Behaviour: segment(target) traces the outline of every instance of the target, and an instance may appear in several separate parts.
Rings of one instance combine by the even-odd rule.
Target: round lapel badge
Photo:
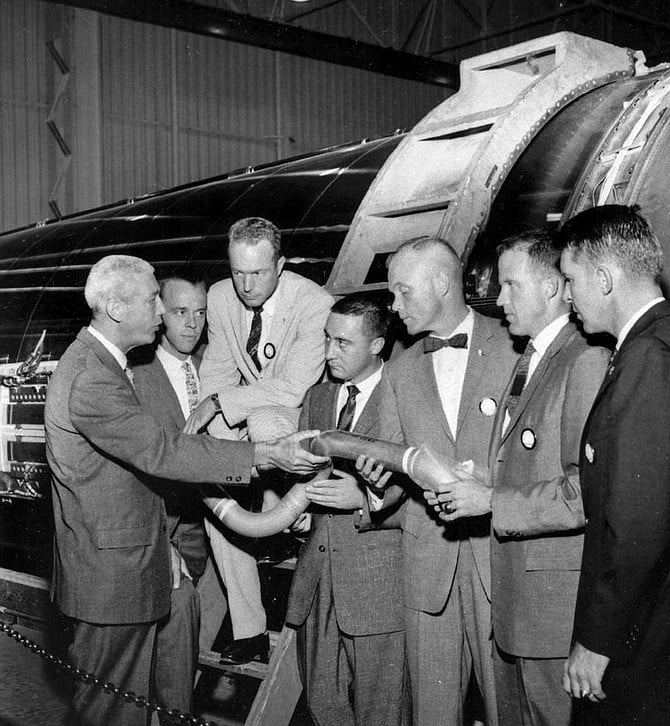
[[[585,456],[587,460],[590,464],[593,464],[595,456],[595,452],[592,446],[587,442],[585,445]]]
[[[526,428],[521,433],[521,442],[523,447],[528,450],[532,450],[536,445],[537,439],[535,434],[532,429]]]
[[[276,351],[274,345],[271,343],[266,343],[263,349],[264,356],[267,360],[271,360],[275,357]]]
[[[493,398],[487,397],[480,401],[479,408],[480,412],[485,416],[489,417],[495,415],[497,408],[497,403]]]

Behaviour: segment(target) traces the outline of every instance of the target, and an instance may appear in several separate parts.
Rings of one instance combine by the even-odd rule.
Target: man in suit
[[[280,232],[270,221],[259,218],[247,218],[237,222],[230,228],[228,252],[232,278],[214,284],[208,294],[208,320],[209,342],[201,368],[202,400],[187,422],[186,432],[196,432],[208,423],[211,435],[224,438],[243,439],[247,437],[246,425],[253,429],[254,417],[262,419],[268,407],[281,407],[292,420],[293,431],[297,428],[299,408],[308,389],[322,377],[324,364],[323,329],[332,301],[331,296],[314,283],[299,275],[283,270],[285,259],[282,255]],[[253,541],[230,537],[224,527],[205,520],[216,562],[226,587],[234,640],[222,652],[222,659],[235,663],[247,662],[256,656],[267,657],[268,640]],[[279,432],[269,431],[267,438]],[[254,422],[264,428],[262,420]]]
[[[399,525],[390,521],[392,510],[369,514],[370,507],[365,491],[354,475],[336,469],[331,479],[312,483],[307,490],[316,507],[312,516],[312,532],[300,552],[289,599],[286,622],[297,627],[299,663],[307,704],[317,726],[391,726],[409,722],[409,695],[406,688]],[[300,425],[323,430],[341,428],[372,437],[377,433],[380,379],[383,365],[381,355],[389,325],[388,311],[380,300],[367,294],[346,296],[335,303],[326,323],[326,359],[329,372],[337,382],[320,383],[309,390],[302,410]]]
[[[206,569],[208,555],[206,537],[203,524],[203,507],[198,497],[178,483],[171,485],[164,481],[158,481],[154,484],[165,501],[172,560],[173,581],[170,614],[159,623],[155,675],[156,697],[161,706],[192,713],[192,693],[198,661],[201,593],[195,589]],[[164,308],[158,346],[142,350],[143,356],[133,367],[135,390],[142,406],[167,430],[181,431],[191,411],[198,403],[199,389],[198,374],[199,358],[192,354],[199,344],[206,321],[206,291],[204,283],[176,275],[160,280],[160,298]],[[219,586],[212,596],[217,597],[220,608],[224,595]],[[205,579],[210,583],[217,582],[215,577]]]
[[[500,726],[570,726],[571,704],[561,689],[562,664],[570,649],[571,631],[582,548],[584,520],[578,473],[580,437],[586,417],[606,369],[608,354],[603,348],[591,347],[569,319],[570,306],[563,299],[563,280],[558,266],[560,253],[548,231],[537,229],[509,238],[498,247],[499,306],[503,307],[511,335],[531,338],[512,375],[496,415],[489,458],[488,476],[483,481],[460,481],[442,486],[439,499],[448,501],[451,512],[439,516],[450,523],[467,513],[492,511],[491,603],[495,645],[494,669]]]
[[[165,430],[140,405],[127,369],[127,352],[136,346],[152,343],[163,311],[151,265],[136,257],[116,255],[103,258],[92,267],[85,286],[85,298],[92,312],[92,322],[65,351],[50,381],[45,409],[47,459],[52,473],[55,541],[53,589],[59,609],[73,620],[73,638],[69,654],[73,664],[125,690],[144,695],[149,693],[157,622],[167,614],[170,606],[171,574],[167,524],[163,499],[141,480],[143,473],[190,482],[249,482],[252,466],[278,466],[308,473],[323,457],[306,456],[299,434],[274,443],[221,442],[209,437],[189,436]],[[74,708],[79,721],[86,726],[120,724],[136,726],[147,724],[147,712],[89,685],[79,684],[74,697]]]
[[[516,359],[509,338],[499,322],[477,314],[464,303],[461,262],[451,247],[440,238],[424,237],[406,241],[390,258],[388,269],[389,290],[394,294],[393,309],[400,314],[409,334],[431,333],[386,365],[381,385],[380,417],[383,437],[413,445],[422,445],[460,461],[485,466],[495,412]],[[472,669],[485,702],[486,722],[491,726],[497,722],[491,650],[489,516],[477,517],[445,525],[426,507],[421,491],[411,490],[403,521],[404,583],[407,644],[415,725],[461,724],[464,700]]]
[[[636,724],[652,726],[670,723],[670,463],[670,438],[668,434],[670,407],[670,304],[663,297],[659,283],[663,262],[661,245],[637,207],[609,205],[586,210],[567,222],[562,231],[561,268],[567,280],[566,294],[587,332],[605,331],[616,337],[616,349],[586,423],[582,439],[580,471],[587,523],[574,626],[574,644],[565,668],[564,687],[574,698],[586,697],[595,703],[584,723],[617,726]]]

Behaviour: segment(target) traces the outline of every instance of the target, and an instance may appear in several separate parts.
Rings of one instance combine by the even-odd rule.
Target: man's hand
[[[563,688],[568,694],[575,698],[587,698],[594,702],[603,700],[607,697],[602,689],[601,682],[610,660],[607,656],[593,652],[576,642],[569,656],[564,665]]]
[[[326,507],[342,510],[351,510],[360,509],[365,506],[366,498],[355,477],[343,471],[334,468],[331,479],[315,480],[307,484],[305,490],[310,501],[315,504]]]
[[[305,535],[311,530],[311,514],[307,512],[303,512],[290,526],[286,531],[298,536]]]
[[[215,405],[211,398],[208,396],[201,401],[191,413],[183,429],[183,433],[190,434],[196,434],[208,424],[217,412]]]
[[[437,492],[425,491],[424,496],[429,506],[433,507],[438,514],[439,518],[446,522],[450,522],[463,517],[473,517],[488,514],[491,510],[492,489],[488,487],[478,479],[471,476],[439,485]]]
[[[375,459],[364,455],[360,455],[355,462],[355,468],[372,492],[383,499],[385,489],[392,474],[391,471],[384,471],[383,465],[377,463]]]
[[[253,464],[258,467],[269,468],[278,468],[288,472],[300,474],[309,474],[320,468],[325,467],[330,461],[329,457],[314,455],[299,443],[305,439],[312,438],[320,433],[319,429],[295,433],[273,441],[261,442],[256,443],[254,449],[254,459]]]

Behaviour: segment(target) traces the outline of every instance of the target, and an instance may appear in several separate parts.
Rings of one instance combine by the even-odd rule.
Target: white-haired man
[[[189,482],[249,482],[252,466],[274,466],[308,472],[317,461],[300,447],[298,435],[270,444],[218,441],[209,437],[189,436],[164,430],[140,405],[127,369],[127,352],[136,346],[153,342],[163,308],[151,265],[135,257],[116,255],[105,257],[92,267],[85,286],[85,297],[93,316],[90,326],[82,330],[63,355],[50,382],[45,411],[47,459],[52,471],[55,530],[54,591],[58,608],[73,621],[73,640],[68,653],[73,664],[127,691],[149,696],[157,621],[169,611],[171,583],[170,554],[163,499],[142,481],[142,473]],[[117,724],[145,726],[148,715],[140,709],[89,684],[80,683],[72,700],[78,722],[84,725]]]

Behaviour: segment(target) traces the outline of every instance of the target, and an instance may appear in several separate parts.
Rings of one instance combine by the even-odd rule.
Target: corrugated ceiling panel
[[[52,71],[45,44],[46,39],[44,7],[42,3],[0,0],[0,147],[2,162],[0,166],[0,229],[9,229],[37,219],[49,217],[47,202],[52,181],[47,164],[47,138],[45,122],[47,111],[47,81]]]

